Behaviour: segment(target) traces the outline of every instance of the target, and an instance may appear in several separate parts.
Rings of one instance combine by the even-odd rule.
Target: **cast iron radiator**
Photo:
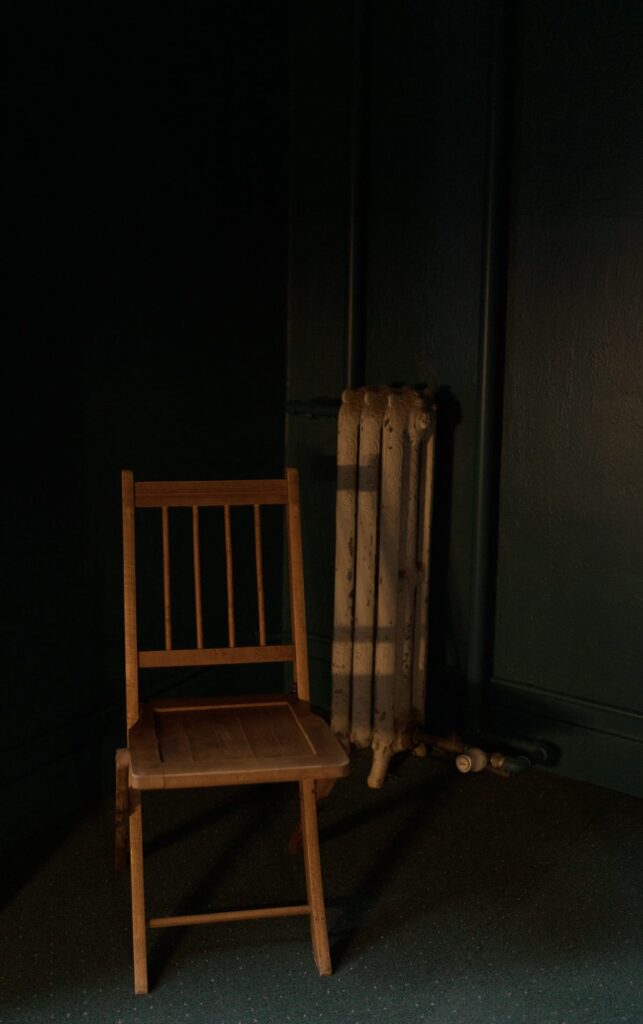
[[[429,391],[406,388],[367,387],[343,392],[338,420],[335,591],[332,666],[332,729],[345,746],[372,747],[373,755],[368,784],[374,789],[382,786],[392,754],[411,746],[414,725],[424,723],[425,711],[429,560],[435,437],[435,409]]]

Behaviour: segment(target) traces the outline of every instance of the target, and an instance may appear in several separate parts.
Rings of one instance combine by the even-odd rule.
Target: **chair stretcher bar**
[[[151,928],[158,928],[199,924],[219,923],[238,920],[259,919],[279,917],[305,916],[311,913],[309,904],[289,906],[234,910],[218,912],[170,917],[151,918],[147,922],[147,926]]]

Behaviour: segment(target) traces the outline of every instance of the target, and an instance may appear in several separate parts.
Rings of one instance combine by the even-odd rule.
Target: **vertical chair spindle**
[[[169,527],[168,506],[162,506],[162,536],[163,558],[163,576],[164,610],[165,644],[166,650],[172,650],[171,600],[170,595],[170,561],[169,538]]]
[[[265,612],[263,574],[261,525],[260,516],[260,506],[255,504],[254,509],[255,556],[256,561],[257,594],[258,604],[259,634],[260,646],[266,646]]]
[[[234,595],[233,572],[231,532],[230,507],[227,503],[224,508],[226,560],[227,599],[228,617],[228,638],[230,647],[235,647]]]
[[[193,541],[194,578],[195,598],[195,612],[196,622],[197,644],[197,649],[203,649],[203,632],[202,611],[200,557],[199,534],[198,506],[194,505],[192,509]]]

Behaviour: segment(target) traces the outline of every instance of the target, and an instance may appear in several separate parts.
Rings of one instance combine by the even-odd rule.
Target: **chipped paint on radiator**
[[[429,392],[404,388],[368,387],[344,392],[338,421],[335,602],[332,670],[333,674],[332,729],[345,744],[373,748],[373,763],[368,785],[378,789],[383,783],[392,753],[409,747],[413,724],[424,722],[431,505],[434,455],[435,411]]]

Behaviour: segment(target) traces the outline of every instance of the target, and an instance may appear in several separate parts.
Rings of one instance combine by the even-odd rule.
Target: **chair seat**
[[[349,774],[349,758],[324,720],[311,712],[308,703],[288,695],[266,695],[182,700],[178,699],[159,700],[142,705],[139,719],[129,731],[131,785],[134,789],[147,790],[290,781],[337,778]]]

